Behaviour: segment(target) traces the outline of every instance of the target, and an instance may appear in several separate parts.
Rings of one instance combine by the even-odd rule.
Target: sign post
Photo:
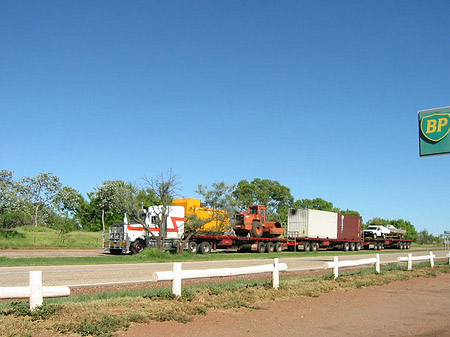
[[[444,239],[444,249],[446,249],[446,250],[450,248],[450,242],[449,237],[450,239],[450,231],[444,231],[444,235],[443,233],[441,237]]]
[[[450,107],[445,107],[441,108],[418,111],[419,135],[419,152],[420,156],[426,156],[450,153]]]

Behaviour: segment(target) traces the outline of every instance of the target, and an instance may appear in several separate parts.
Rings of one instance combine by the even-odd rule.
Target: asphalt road
[[[172,271],[172,263],[140,263],[133,264],[58,266],[10,267],[0,267],[0,287],[21,286],[27,286],[29,282],[29,271],[36,270],[41,270],[43,275],[43,286],[88,286],[145,282],[149,281],[153,272],[160,271]],[[205,269],[250,266],[273,263],[271,259],[251,259],[249,260],[209,261],[193,262],[183,262],[182,269]],[[288,271],[298,271],[318,269],[324,269],[324,262],[333,261],[332,251],[329,256],[283,258],[281,252],[279,261],[288,265]],[[398,257],[407,255],[409,251],[397,251],[380,255],[382,264],[396,262]],[[362,255],[340,255],[339,260],[347,260],[362,259],[375,256],[375,251]],[[435,252],[437,258],[448,258],[448,251],[439,250]],[[415,256],[422,256],[429,253],[426,251],[411,253]],[[69,256],[74,256],[75,251],[68,251]],[[77,251],[80,255],[88,252]],[[62,252],[58,250],[58,256],[61,256]],[[92,251],[95,253],[101,254],[101,251]],[[3,257],[5,252],[2,252]]]

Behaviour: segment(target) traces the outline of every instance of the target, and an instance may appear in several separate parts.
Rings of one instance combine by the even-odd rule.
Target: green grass
[[[0,249],[43,248],[57,248],[92,249],[97,249],[101,247],[102,243],[102,232],[90,232],[78,231],[72,232],[62,235],[57,231],[53,229],[42,227],[32,227],[26,226],[24,227],[19,227],[13,230],[8,231],[4,230],[0,230]]]
[[[169,321],[188,322],[198,315],[205,315],[209,311],[215,309],[225,310],[244,307],[258,310],[263,308],[266,301],[304,296],[317,297],[327,292],[368,287],[416,277],[435,277],[441,273],[450,273],[450,267],[447,263],[439,261],[432,270],[426,263],[414,265],[414,271],[407,271],[405,266],[390,265],[382,267],[381,274],[375,274],[373,268],[365,268],[358,270],[345,270],[337,280],[333,280],[333,274],[293,276],[282,274],[279,290],[273,290],[270,278],[252,280],[244,279],[228,282],[208,284],[201,283],[183,287],[182,298],[175,298],[169,288],[110,292],[61,298],[46,299],[43,306],[33,312],[29,311],[27,301],[0,302],[0,336],[30,336],[45,330],[49,333],[76,336],[93,336],[104,337],[111,336],[117,331],[127,329],[131,323],[143,323],[153,321]]]

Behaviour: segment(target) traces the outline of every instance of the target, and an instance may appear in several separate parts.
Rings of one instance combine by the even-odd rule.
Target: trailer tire
[[[187,247],[189,252],[193,254],[196,254],[198,251],[198,245],[195,241],[191,241],[188,243],[188,247]]]
[[[349,244],[348,242],[344,242],[342,246],[342,250],[345,251],[349,251]]]
[[[259,243],[258,241],[257,248],[258,253],[262,253],[266,252],[266,244],[262,241],[260,241]]]
[[[355,245],[355,249],[356,251],[360,251],[361,249],[361,243],[357,242]]]
[[[318,250],[318,243],[314,242],[311,244],[311,251],[315,252],[316,251]]]
[[[311,244],[309,242],[305,242],[304,245],[304,251],[307,252],[311,251]]]
[[[349,247],[350,249],[350,251],[355,251],[356,247],[355,248],[355,243],[353,242],[351,242]]]
[[[131,243],[130,248],[130,253],[133,255],[138,253],[142,251],[146,246],[144,241],[140,239],[137,240]]]
[[[211,251],[211,244],[209,242],[205,241],[203,242],[201,242],[201,243],[198,247],[199,252],[202,254],[209,254]]]
[[[281,242],[276,242],[274,245],[274,251],[277,252],[281,252],[283,248],[283,246]]]
[[[251,235],[255,237],[262,237],[263,233],[263,227],[261,223],[259,222],[253,222],[252,224]]]
[[[267,242],[265,245],[265,249],[267,253],[271,253],[274,252],[274,244],[271,242]]]

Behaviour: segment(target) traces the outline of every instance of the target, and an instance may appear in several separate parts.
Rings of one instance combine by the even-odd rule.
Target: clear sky
[[[239,0],[169,1],[21,1],[5,0],[0,2],[0,107],[1,116],[0,168],[15,171],[14,179],[49,171],[60,177],[62,182],[86,194],[109,178],[136,181],[171,169],[180,176],[183,197],[195,197],[196,185],[222,181],[230,183],[257,178],[276,180],[290,188],[295,199],[320,197],[340,208],[358,210],[366,221],[374,217],[410,220],[418,230],[427,229],[436,235],[450,229],[450,180],[447,171],[450,167],[450,155],[419,158],[417,111],[450,105],[450,1],[333,1],[245,1]]]

